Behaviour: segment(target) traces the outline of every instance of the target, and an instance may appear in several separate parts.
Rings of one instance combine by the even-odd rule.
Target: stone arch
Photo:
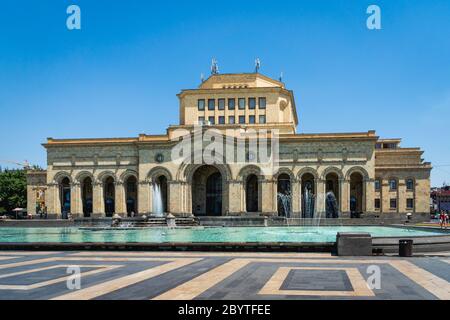
[[[262,212],[262,187],[261,183],[264,178],[261,168],[255,165],[248,165],[240,169],[237,178],[237,180],[242,182],[241,194],[242,200],[241,204],[243,207],[242,209],[247,212]]]
[[[223,178],[225,182],[226,181],[232,180],[232,175],[230,167],[226,164],[210,164],[212,165],[204,164],[189,164],[184,170],[184,176],[187,182],[192,182],[192,179],[194,174],[197,170],[198,169],[203,166],[210,166],[214,167],[221,173]]]
[[[153,168],[148,172],[146,180],[148,183],[152,183],[156,181],[160,176],[165,176],[168,181],[172,181],[173,180],[171,172],[166,168],[164,167],[159,166]]]
[[[317,184],[319,179],[319,175],[316,169],[309,167],[304,167],[298,172],[297,177],[298,177],[301,197],[300,206],[302,214],[302,218],[313,218],[316,210],[317,202]]]
[[[89,177],[93,182],[94,180],[94,176],[91,172],[87,171],[80,171],[75,177],[75,181],[82,183],[84,180],[85,179]]]
[[[280,167],[277,172],[273,176],[276,181],[281,174],[286,174],[290,177],[291,183],[295,182],[296,180],[296,178],[292,171],[289,168],[285,167]]]
[[[66,171],[60,171],[54,175],[53,181],[58,184],[60,184],[64,178],[68,178],[71,184],[72,182],[73,184],[73,180],[71,174]]]
[[[248,165],[240,169],[239,174],[238,172],[237,180],[244,181],[246,180],[244,179],[250,175],[255,175],[259,178],[257,179],[261,179],[263,176],[261,168],[255,165]]]
[[[136,179],[137,181],[138,177],[138,173],[134,170],[127,170],[121,174],[120,177],[120,181],[121,181],[125,182],[129,177],[134,176]]]
[[[187,182],[187,193],[188,205],[192,213],[196,215],[227,215],[229,207],[228,203],[229,199],[229,182],[231,179],[231,171],[228,165],[213,165],[203,164],[201,165],[191,165],[186,167],[185,175]]]
[[[367,191],[365,185],[365,181],[369,180],[367,173],[358,166],[355,170],[350,169],[347,173],[347,178],[349,182],[349,201],[351,217],[359,216],[359,214],[365,211],[366,204],[365,201]]]
[[[365,180],[369,180],[369,175],[366,169],[360,166],[356,166],[349,169],[348,169],[345,175],[345,179],[348,180],[349,180],[351,175],[356,172],[360,173],[362,176],[364,181]]]
[[[104,171],[98,174],[97,179],[99,182],[103,183],[107,178],[111,177],[114,181],[115,182],[117,182],[117,178],[115,173],[109,170],[105,171]]]
[[[297,175],[298,179],[301,180],[303,176],[303,175],[308,174],[308,173],[312,175],[316,181],[319,179],[319,175],[317,171],[313,168],[309,167],[305,167],[300,170]]]
[[[343,179],[344,175],[343,176],[342,170],[334,166],[330,166],[332,167],[327,167],[323,172],[321,178],[323,180],[325,180],[328,174],[333,173],[337,175],[339,179]]]

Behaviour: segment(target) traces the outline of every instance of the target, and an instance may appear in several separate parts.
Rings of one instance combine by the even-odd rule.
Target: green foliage
[[[17,207],[26,208],[26,170],[6,170],[0,170],[0,212],[8,212]]]

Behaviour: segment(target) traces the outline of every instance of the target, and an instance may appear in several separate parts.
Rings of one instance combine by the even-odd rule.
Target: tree
[[[18,170],[9,170],[8,169],[0,171],[0,212],[8,212],[12,210],[17,207],[26,208],[26,198],[27,194],[26,189],[27,184],[26,179],[26,171],[17,169]]]

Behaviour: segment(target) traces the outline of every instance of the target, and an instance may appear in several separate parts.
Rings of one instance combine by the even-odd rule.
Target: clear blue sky
[[[45,167],[47,154],[41,145],[49,137],[59,138],[135,136],[140,133],[156,134],[164,133],[167,126],[178,122],[178,103],[176,95],[181,89],[197,87],[201,72],[208,76],[211,57],[217,58],[221,72],[252,72],[255,56],[262,60],[262,73],[277,79],[282,70],[287,87],[295,91],[300,119],[299,132],[339,132],[376,130],[381,137],[402,137],[404,147],[421,146],[425,151],[424,158],[436,165],[450,165],[450,1],[402,1],[337,1],[146,1],[42,0],[38,1],[2,0],[0,6],[0,104],[1,120],[0,159],[25,160]],[[82,31],[69,31],[66,27],[66,7],[71,4],[80,5],[82,13]],[[366,8],[372,3],[382,8],[382,31],[369,31],[366,27]],[[433,169],[432,185],[450,182],[450,166]]]

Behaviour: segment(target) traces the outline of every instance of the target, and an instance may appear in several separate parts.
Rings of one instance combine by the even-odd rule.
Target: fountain
[[[303,217],[306,218],[314,218],[315,214],[314,215],[315,207],[315,196],[312,192],[311,190],[311,186],[308,184],[304,189],[304,212]]]
[[[333,192],[331,190],[326,193],[326,217],[329,218],[339,218],[339,211],[338,207],[337,200]]]
[[[283,213],[285,218],[290,218],[291,212],[290,213],[291,202],[291,198],[292,198],[290,193],[288,190],[288,193],[284,193],[280,192],[277,194],[277,198],[279,202],[281,202],[282,207],[283,209]]]
[[[160,190],[160,186],[157,182],[152,185],[152,192],[153,198],[152,196],[153,204],[153,213],[158,217],[163,217],[164,213],[163,203],[161,189]]]

